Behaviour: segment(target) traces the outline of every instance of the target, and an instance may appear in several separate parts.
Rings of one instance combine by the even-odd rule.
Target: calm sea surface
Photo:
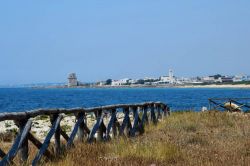
[[[250,97],[250,89],[195,89],[167,88],[149,88],[127,89],[41,89],[19,88],[7,88],[9,89],[2,88],[0,91],[0,112],[9,112],[24,111],[33,109],[38,108],[61,108],[84,107],[100,106],[112,104],[129,103],[134,103],[150,101],[161,101],[165,103],[169,104],[172,110],[184,110],[191,109],[196,111],[200,110],[202,106],[208,106],[208,98],[219,97],[217,98],[232,97]]]

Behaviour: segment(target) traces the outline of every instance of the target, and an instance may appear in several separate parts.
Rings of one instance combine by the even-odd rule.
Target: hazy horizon
[[[244,0],[235,1],[231,0],[212,1],[176,1],[170,2],[161,0],[157,1],[142,0],[136,1],[93,1],[89,2],[77,1],[27,1],[6,1],[0,2],[0,60],[0,85],[57,82],[65,82],[69,73],[75,72],[81,82],[94,82],[108,79],[156,77],[167,75],[170,68],[174,70],[175,75],[187,77],[219,74],[230,75],[245,74],[250,75],[250,46],[250,1]]]

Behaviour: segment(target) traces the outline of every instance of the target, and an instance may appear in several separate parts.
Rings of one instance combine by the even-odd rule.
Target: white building
[[[203,77],[202,80],[204,83],[214,83],[215,82],[215,78],[212,76],[205,76],[207,77]]]
[[[78,85],[78,83],[77,78],[75,73],[70,73],[68,77],[68,87],[73,87]]]
[[[130,79],[126,78],[118,80],[112,80],[111,85],[112,86],[116,86],[125,85],[129,83]]]
[[[233,81],[233,82],[237,82],[246,81],[247,80],[247,76],[246,76],[242,74],[243,75],[238,75],[234,76]]]
[[[175,79],[173,71],[170,69],[169,71],[169,75],[167,76],[161,76],[160,79],[159,83],[164,84],[175,84],[176,83],[176,79]]]

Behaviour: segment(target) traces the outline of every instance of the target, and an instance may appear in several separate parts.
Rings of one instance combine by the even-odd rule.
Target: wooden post
[[[142,114],[141,120],[139,116],[137,117],[139,117],[138,122],[138,130],[140,135],[144,133],[144,122],[145,120],[144,111],[143,107],[138,107],[138,116],[141,111],[143,115]]]
[[[120,123],[116,120],[118,119],[115,117],[115,119],[112,124],[112,129],[113,137],[114,139],[117,135],[117,130],[118,126],[117,128],[117,123]],[[112,116],[116,116],[116,111],[116,109],[113,109],[112,112]]]
[[[139,131],[139,124],[138,126],[139,120],[139,107],[133,107],[133,115],[134,121],[130,134],[133,138],[135,136],[137,131]]]
[[[130,118],[129,114],[130,116],[130,107],[126,108],[125,109],[125,113],[128,114],[126,121],[128,121],[126,123],[124,132],[127,137],[131,136],[130,135],[131,130],[132,126],[131,123]]]
[[[28,145],[28,139],[27,135],[24,139],[23,143],[20,148],[19,153],[20,157],[20,161],[21,163],[25,163],[27,161],[28,157],[29,150]],[[18,122],[17,123],[19,124],[17,124],[19,128],[19,133],[21,133],[23,131],[26,124],[28,120],[29,119],[23,119]]]
[[[60,140],[60,129],[61,131],[60,125],[59,125],[55,132],[55,136],[54,134],[55,140],[55,154],[56,156],[60,154],[61,148],[61,147],[60,143],[61,145]],[[57,119],[59,115],[57,114],[55,114],[51,116],[51,123],[53,126],[54,123]]]
[[[82,123],[80,123],[77,134],[78,136],[78,140],[81,142],[83,142],[85,134],[84,129],[85,123],[83,120]],[[85,113],[81,112],[82,113],[78,113],[76,116],[76,117],[78,121],[81,116],[85,116]]]
[[[103,139],[103,131],[104,133],[103,124],[103,120],[100,121],[102,121],[97,131],[97,141],[102,141]],[[98,110],[96,114],[96,119],[101,118],[103,110],[102,112],[102,110]]]
[[[152,120],[153,124],[157,124],[157,120],[155,114],[155,109],[154,105],[151,105],[151,122]]]
[[[145,124],[148,125],[149,124],[148,113],[148,106],[144,106],[143,111],[145,115]]]
[[[28,134],[28,138],[39,150],[41,148],[43,144],[30,133]],[[51,159],[53,155],[52,155],[48,149],[46,149],[46,152],[45,150],[44,154],[48,159]]]

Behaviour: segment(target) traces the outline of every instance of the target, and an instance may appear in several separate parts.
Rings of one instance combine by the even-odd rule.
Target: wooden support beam
[[[144,113],[145,117],[144,118],[145,124],[149,124],[148,113],[149,106],[145,106],[144,109]]]
[[[131,131],[131,136],[134,137],[136,133],[137,132],[139,127],[138,128],[139,119],[139,115],[138,111],[139,107],[138,108],[136,107],[133,108],[133,113],[134,121]]]
[[[52,137],[55,133],[56,132],[58,127],[60,126],[60,122],[62,119],[63,118],[62,115],[59,115],[55,121],[53,123],[51,128],[44,141],[41,148],[40,149],[36,155],[32,163],[32,166],[33,166],[37,165],[41,158],[43,154],[44,154],[48,147],[50,143],[50,141]]]
[[[110,112],[112,112],[111,115],[110,122],[109,120],[108,126],[106,132],[106,140],[109,140],[110,138],[110,132],[112,127],[113,133],[113,137],[116,136],[116,131],[115,132],[115,136],[114,134],[114,130],[116,130],[116,129],[115,124],[117,120],[116,115],[116,109],[114,109]]]
[[[3,158],[5,157],[6,153],[2,150],[0,148],[0,157]]]
[[[119,136],[119,133],[121,129],[121,126],[118,120],[117,119],[112,128],[113,130],[113,135],[114,137]]]
[[[21,128],[23,129],[19,131],[19,133],[16,138],[14,143],[13,144],[11,148],[7,154],[5,156],[0,162],[0,166],[4,166],[10,164],[15,156],[16,156],[17,153],[22,146],[23,144],[26,140],[28,134],[31,128],[32,122],[31,120],[28,120],[25,125],[25,126]]]
[[[60,132],[60,134],[68,143],[69,137],[66,132],[61,129]]]
[[[155,113],[155,108],[153,104],[151,107],[151,122],[152,120],[153,124],[157,124],[157,121]]]
[[[90,143],[94,140],[94,136],[97,131],[99,128],[102,122],[103,118],[103,114],[100,114],[100,112],[97,116],[97,121],[90,133],[88,138],[88,142]]]
[[[36,138],[30,133],[28,134],[28,138],[39,150],[41,148],[43,144]],[[49,150],[47,148],[44,153],[45,156],[49,159],[51,159],[53,156]]]
[[[28,157],[29,150],[28,145],[28,136],[27,138],[28,133],[23,139],[23,143],[21,145],[19,152],[20,160],[20,164],[25,163],[27,161]],[[20,123],[18,124],[19,128],[19,133],[21,133],[25,128],[26,124],[28,120],[29,119],[24,119],[18,122]]]
[[[83,112],[79,113],[76,115],[77,122],[79,122],[75,125],[74,129],[78,128],[76,129],[78,129],[77,133],[78,137],[78,140],[82,142],[84,140],[85,132],[84,133],[85,127],[84,129],[85,123],[84,119],[85,117],[85,113]]]
[[[148,107],[143,107],[143,111],[142,109],[143,113],[142,119],[138,126],[140,134],[143,134],[144,132],[144,125],[147,124],[148,124]]]
[[[78,132],[78,137],[80,137],[79,140],[82,141],[83,141],[84,135],[84,122],[85,114],[81,113],[83,114],[79,114],[77,117],[77,121],[71,134],[67,142],[67,143],[66,147],[69,148],[73,145],[73,142],[76,135]],[[81,129],[79,128],[82,127]]]
[[[120,126],[119,136],[124,136],[122,135],[130,136],[130,131],[132,127],[129,115],[129,107],[125,108],[124,109],[124,114],[125,114],[121,127]]]
[[[161,107],[157,105],[155,105],[155,106],[157,113],[156,119],[158,119],[156,120],[162,119],[162,114]]]
[[[167,115],[167,113],[168,111],[166,106],[161,106],[163,112],[163,116],[166,117]]]
[[[104,115],[103,110],[99,110],[96,114],[96,117],[97,119],[102,118],[102,120],[100,122],[97,132],[97,139],[95,140],[99,141],[103,141],[104,137],[104,135],[102,134],[106,133],[106,128],[103,122],[103,119]]]
[[[60,121],[59,120],[59,124],[55,130],[54,136],[55,140],[55,147],[54,151],[56,156],[60,155],[61,147],[60,135],[61,135]],[[60,114],[55,114],[51,116],[51,123],[52,125],[56,122],[59,115]]]

